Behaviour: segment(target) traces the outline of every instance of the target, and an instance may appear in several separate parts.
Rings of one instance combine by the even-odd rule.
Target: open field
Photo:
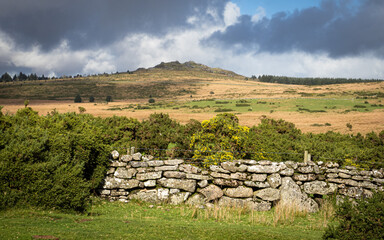
[[[231,72],[218,69],[202,68],[198,65],[191,69],[182,65],[181,69],[172,69],[156,68],[139,70],[131,73],[108,74],[72,79],[61,79],[53,80],[10,83],[0,83],[0,105],[4,106],[3,113],[13,113],[24,106],[24,99],[30,100],[30,107],[42,114],[46,114],[55,109],[60,112],[78,112],[80,107],[84,107],[87,113],[102,117],[106,117],[115,115],[136,118],[140,120],[145,119],[153,112],[165,112],[181,123],[185,123],[192,119],[202,120],[209,119],[221,112],[228,112],[235,113],[239,118],[241,124],[249,126],[258,124],[263,117],[280,118],[293,123],[304,132],[320,133],[330,131],[335,131],[343,133],[367,133],[372,131],[379,132],[384,130],[384,82],[375,82],[313,86],[292,85],[257,82]],[[81,95],[83,103],[74,103],[73,99],[77,94]],[[106,96],[112,96],[113,102],[105,102]],[[153,98],[156,102],[152,104],[147,103],[149,98]],[[87,102],[92,95],[95,99],[94,103]],[[346,127],[347,122],[352,125],[352,130]]]
[[[255,212],[241,208],[237,209],[229,208],[198,209],[194,207],[163,205],[151,205],[147,203],[132,202],[128,203],[111,203],[103,201],[93,206],[91,211],[87,215],[75,214],[66,214],[53,211],[33,210],[34,209],[22,210],[14,209],[0,213],[1,239],[262,239],[320,239],[331,216],[324,216],[328,213],[323,211],[310,215],[291,215],[288,219],[282,220],[283,216],[278,211],[262,212]]]

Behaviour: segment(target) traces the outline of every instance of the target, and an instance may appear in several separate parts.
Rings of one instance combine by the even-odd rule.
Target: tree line
[[[258,78],[260,82],[277,83],[283,84],[304,85],[326,85],[333,84],[354,83],[369,82],[373,82],[384,81],[381,79],[365,79],[357,78],[359,79],[351,78],[315,78],[305,77],[301,78],[297,77],[277,76],[271,75],[262,75],[258,77]],[[252,75],[252,79],[256,80],[256,77]]]

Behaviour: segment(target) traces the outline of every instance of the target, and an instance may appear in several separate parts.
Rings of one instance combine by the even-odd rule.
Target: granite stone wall
[[[309,162],[305,163],[299,163],[290,161],[284,162],[259,161],[251,160],[238,160],[223,163],[219,166],[212,166],[208,169],[203,169],[187,163],[182,159],[164,160],[157,160],[150,156],[145,156],[139,153],[128,155],[121,155],[116,151],[112,151],[110,168],[99,191],[101,196],[110,200],[126,202],[132,199],[137,199],[155,203],[166,202],[172,204],[186,204],[204,206],[216,203],[222,206],[245,206],[260,211],[268,211],[275,203],[288,204],[294,204],[300,209],[311,212],[316,212],[322,199],[327,195],[337,194],[355,198],[372,195],[373,190],[383,191],[384,187],[383,169],[366,171],[357,169],[351,166],[343,168],[336,163]]]

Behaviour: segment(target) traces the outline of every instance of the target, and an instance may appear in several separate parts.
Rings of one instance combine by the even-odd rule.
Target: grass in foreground
[[[16,209],[0,212],[0,239],[7,239],[128,239],[286,239],[320,239],[328,222],[330,211],[325,209],[315,214],[310,215],[299,213],[289,210],[285,211],[278,207],[268,212],[255,212],[240,208],[221,208],[215,207],[208,209],[201,209],[185,206],[158,205],[152,206],[147,203],[134,202],[128,203],[112,203],[101,201],[93,206],[91,211],[87,215],[75,214],[68,214],[50,211],[31,209]]]

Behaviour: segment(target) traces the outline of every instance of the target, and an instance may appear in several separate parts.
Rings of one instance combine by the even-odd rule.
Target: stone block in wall
[[[163,166],[155,167],[155,171],[173,171],[177,170],[178,166],[176,165],[165,165],[167,166]]]
[[[252,174],[251,176],[251,180],[253,181],[264,182],[267,178],[267,174]]]
[[[164,160],[164,164],[167,165],[176,165],[183,164],[184,162],[184,160],[178,159],[174,159],[172,160]]]
[[[224,173],[228,174],[231,172],[228,170],[226,170],[222,168],[219,166],[215,165],[211,165],[210,167],[210,171],[220,173]]]
[[[200,188],[204,188],[204,187],[208,186],[208,180],[204,180],[200,181],[197,183]]]
[[[147,202],[156,203],[160,203],[166,201],[169,197],[169,189],[159,188],[160,189],[146,190],[141,190],[132,192],[128,197],[128,199],[134,199],[143,201]]]
[[[358,199],[364,196],[364,189],[360,187],[345,187],[347,188],[343,188],[339,189],[339,193],[346,196],[354,198],[358,198]]]
[[[358,187],[360,186],[359,182],[351,179],[343,179],[342,182],[343,183],[347,185],[352,186]]]
[[[184,203],[188,198],[191,194],[190,192],[178,192],[180,193],[173,194],[170,196],[170,200],[169,203],[173,205],[178,205]]]
[[[267,181],[272,188],[276,188],[281,185],[281,176],[277,173],[273,173],[275,174],[272,174],[267,177]]]
[[[254,192],[254,197],[256,197],[266,201],[275,201],[280,199],[280,190],[272,188],[266,188]]]
[[[111,155],[112,159],[116,160],[119,159],[119,152],[115,150],[114,149],[111,153]]]
[[[376,178],[383,178],[383,173],[377,170],[372,170],[372,176]]]
[[[234,173],[231,173],[230,175],[230,179],[245,180],[247,180],[247,174],[242,172],[238,172]]]
[[[186,176],[187,179],[203,180],[210,180],[211,178],[207,175],[195,174],[187,173]]]
[[[270,187],[269,183],[267,182],[260,182],[248,181],[244,181],[244,185],[249,187],[258,188],[266,188]]]
[[[337,191],[337,185],[333,183],[327,183],[323,181],[316,181],[312,182],[308,182],[304,183],[303,188],[304,192],[308,194],[315,194],[324,195],[331,194]]]
[[[292,176],[294,173],[294,169],[290,168],[286,168],[286,169],[280,171],[279,174],[285,176]]]
[[[142,157],[142,154],[140,153],[135,153],[132,155],[132,159],[136,161],[140,161]]]
[[[248,198],[253,196],[253,192],[252,188],[246,187],[244,186],[240,186],[236,188],[228,188],[224,189],[224,195],[229,196],[227,197],[240,198]]]
[[[301,173],[313,173],[314,171],[314,170],[313,166],[305,166],[301,167],[298,167],[297,171]]]
[[[136,169],[129,168],[129,169],[122,167],[118,167],[114,173],[114,176],[118,178],[126,179],[130,179],[136,175],[137,171]]]
[[[377,189],[377,185],[373,184],[372,182],[366,181],[362,181],[364,182],[360,182],[360,186],[364,188],[375,189]]]
[[[142,161],[150,161],[154,159],[155,158],[151,155],[142,155],[141,158]]]
[[[217,186],[212,184],[202,189],[199,189],[198,192],[199,192],[209,201],[215,200],[221,198],[223,195],[223,190]]]
[[[247,170],[248,172],[257,173],[268,173],[266,174],[276,173],[280,170],[280,166],[278,165],[265,165],[267,166],[259,165],[255,165],[253,166],[249,166]]]
[[[150,160],[152,161],[147,161],[149,167],[155,167],[162,166],[164,165],[164,161],[160,160]]]
[[[237,187],[241,185],[241,182],[236,180],[230,179],[224,179],[216,178],[218,179],[214,179],[213,182],[216,185],[220,186]]]
[[[98,193],[102,195],[110,195],[111,191],[112,190],[102,189],[98,189]]]
[[[302,181],[300,182],[308,181],[312,181],[316,180],[316,175],[314,174],[294,174],[293,177],[294,180],[297,181]]]
[[[380,184],[384,184],[384,179],[374,178],[373,177],[372,181],[377,183]]]
[[[223,162],[222,164],[221,162],[221,167],[225,170],[235,173],[236,172],[243,172],[247,170],[247,166],[238,162]]]
[[[359,172],[359,175],[366,176],[371,176],[372,174],[372,172],[371,171],[367,171],[363,170]]]
[[[328,162],[324,164],[326,165],[325,166],[328,168],[338,168],[339,166],[339,164],[338,163]]]
[[[260,202],[253,202],[252,207],[253,210],[258,211],[267,211],[271,210],[272,205],[271,202],[262,201]]]
[[[130,164],[133,168],[144,168],[148,167],[148,163],[147,162],[139,161],[131,161]]]
[[[189,164],[182,164],[180,165],[179,166],[179,170],[184,172],[189,173],[196,174],[201,172],[201,169],[195,166],[193,166]]]
[[[206,203],[206,199],[205,198],[202,194],[198,193],[194,194],[187,199],[186,203],[187,205],[198,206],[204,205]]]
[[[162,172],[160,171],[158,172],[141,173],[136,174],[136,179],[142,181],[154,179],[160,179],[162,176]]]
[[[153,172],[155,171],[155,168],[151,167],[144,167],[146,168],[141,167],[139,168],[134,168],[136,169],[138,173],[142,173]]]
[[[302,192],[299,186],[295,183],[291,177],[285,177],[283,178],[282,179],[282,184],[280,188],[280,204],[294,207],[298,210],[300,211],[317,212],[318,210],[318,204],[312,199],[307,196],[306,193],[302,193]]]
[[[251,210],[262,211],[267,211],[271,209],[271,204],[270,202],[266,202],[260,201],[262,202],[256,202],[252,201],[252,198],[243,199],[226,197],[227,196],[224,196],[219,200],[218,205],[222,207],[243,207],[247,208]]]
[[[110,175],[108,174],[113,174],[114,173],[116,168],[112,167],[107,171],[107,173],[105,174]]]
[[[366,179],[364,177],[359,175],[356,175],[351,177],[352,179],[358,181],[362,181]]]
[[[339,171],[339,169],[337,168],[327,168],[326,171],[326,173],[338,173]]]
[[[120,159],[120,161],[124,162],[128,162],[132,160],[133,159],[131,155],[122,155]]]
[[[211,172],[210,174],[213,178],[217,178],[230,179],[230,175],[228,174],[215,172]]]
[[[130,180],[124,179],[115,178],[110,177],[106,177],[104,180],[104,184],[103,188],[106,189],[114,189],[119,188],[128,189],[135,188],[139,186],[139,181],[135,179],[128,179]]]
[[[146,180],[148,181],[143,182],[144,187],[155,187],[156,185],[156,180],[152,179],[150,180]]]
[[[340,178],[348,179],[351,178],[351,175],[341,172],[339,172],[338,175]]]
[[[298,168],[298,163],[296,162],[290,161],[286,161],[285,164],[288,168],[294,169],[294,170]]]
[[[109,165],[112,167],[123,167],[127,166],[127,163],[126,162],[114,161]]]
[[[259,163],[257,164],[262,165],[272,165],[272,162],[268,160],[261,160],[257,162]]]
[[[110,195],[113,196],[125,196],[129,195],[129,192],[125,191],[123,191],[111,190],[111,191]]]
[[[337,178],[338,178],[338,174],[336,173],[329,173],[325,176],[327,176],[327,178],[332,178],[330,179]]]
[[[192,180],[188,179],[185,180],[181,179],[162,178],[158,180],[157,180],[160,185],[167,188],[174,188],[184,190],[190,192],[194,192],[196,188],[196,180]]]
[[[169,178],[175,178],[182,179],[186,178],[186,173],[177,171],[167,171],[163,173],[164,177]]]

